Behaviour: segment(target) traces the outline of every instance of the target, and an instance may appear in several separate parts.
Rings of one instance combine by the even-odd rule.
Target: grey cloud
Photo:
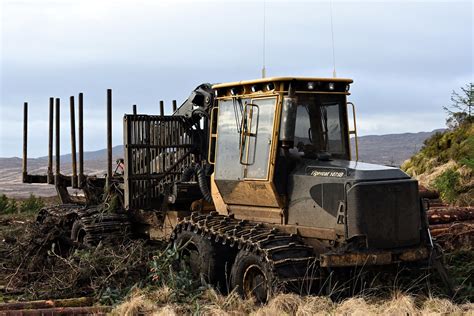
[[[123,1],[21,1],[2,1],[0,156],[20,155],[21,141],[21,105],[24,100],[30,101],[32,125],[46,131],[48,96],[60,96],[63,102],[64,152],[69,150],[67,128],[68,124],[67,97],[81,91],[85,93],[88,149],[104,147],[103,135],[105,122],[105,90],[111,87],[114,93],[115,144],[121,143],[121,117],[136,102],[141,112],[157,113],[159,99],[183,101],[195,86],[203,82],[225,82],[259,77],[262,60],[262,3],[253,1],[169,2],[141,1],[134,3]],[[371,134],[434,129],[444,125],[442,106],[449,102],[450,91],[472,80],[473,53],[472,48],[472,3],[468,1],[455,2],[399,1],[334,1],[334,20],[337,72],[339,76],[355,78],[351,99],[357,103],[361,131]],[[328,1],[267,1],[267,27],[266,58],[268,75],[332,76],[332,59]],[[45,155],[46,139],[41,140],[42,132],[31,133],[31,156]],[[405,126],[397,124],[378,125],[377,120],[402,121],[408,114],[412,117]]]

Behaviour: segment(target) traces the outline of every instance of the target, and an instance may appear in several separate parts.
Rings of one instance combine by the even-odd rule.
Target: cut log
[[[444,208],[438,208],[430,209],[427,213],[428,218],[430,225],[437,224],[442,224],[447,223],[469,221],[474,220],[474,208],[470,207],[446,207]]]
[[[79,298],[62,299],[54,300],[43,300],[23,302],[8,303],[0,304],[0,311],[9,310],[18,310],[39,309],[61,307],[79,307],[90,306],[94,304],[94,299],[91,297],[81,297]]]
[[[31,309],[11,310],[1,311],[0,315],[5,316],[33,316],[56,315],[105,315],[113,309],[110,307],[97,306],[95,307],[63,307],[49,308]]]
[[[420,185],[419,188],[419,195],[421,198],[434,199],[438,199],[439,197],[439,192],[432,190],[427,189],[427,188]]]

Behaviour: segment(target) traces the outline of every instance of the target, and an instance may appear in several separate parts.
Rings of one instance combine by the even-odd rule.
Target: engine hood
[[[355,181],[355,182],[362,181],[393,179],[409,179],[409,176],[398,168],[361,162],[342,160],[331,160],[327,161],[313,160],[305,160],[296,168],[294,175],[306,175],[318,177],[338,178]]]

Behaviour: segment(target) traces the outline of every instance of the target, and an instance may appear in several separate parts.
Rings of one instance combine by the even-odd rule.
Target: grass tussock
[[[139,314],[154,315],[206,315],[210,316],[219,315],[247,315],[262,316],[285,315],[305,316],[314,315],[352,315],[356,316],[379,315],[474,315],[474,303],[456,304],[447,299],[432,297],[418,297],[398,292],[393,294],[390,298],[384,299],[376,297],[365,297],[361,296],[348,298],[340,302],[332,302],[328,297],[318,296],[302,296],[295,294],[278,294],[265,305],[258,305],[249,300],[243,300],[233,292],[227,296],[223,296],[210,289],[203,292],[192,306],[180,304],[161,299],[156,300],[153,298],[163,298],[162,290],[166,293],[173,290],[168,288],[158,289],[139,290],[132,294],[112,311],[112,315],[135,315]],[[165,295],[165,297],[172,297],[172,295]]]

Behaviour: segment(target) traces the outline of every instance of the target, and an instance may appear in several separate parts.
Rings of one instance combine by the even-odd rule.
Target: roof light
[[[333,91],[335,88],[335,84],[332,82],[331,81],[328,85],[329,90]]]
[[[308,82],[307,85],[308,90],[314,90],[315,85],[314,82]]]
[[[237,95],[239,91],[238,90],[236,87],[234,87],[230,89],[230,93],[233,95]]]
[[[269,91],[271,91],[275,89],[275,87],[274,83],[270,82],[272,83],[268,83],[266,86],[266,89]]]
[[[350,86],[351,85],[347,84],[345,90],[347,92],[349,92],[350,88]]]
[[[251,90],[253,93],[257,92],[259,88],[257,85],[252,85]]]

